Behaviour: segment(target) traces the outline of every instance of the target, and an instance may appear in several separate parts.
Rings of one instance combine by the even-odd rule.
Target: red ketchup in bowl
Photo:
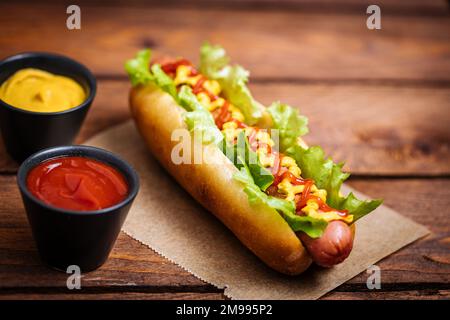
[[[59,208],[78,211],[91,211],[98,210],[110,207],[124,200],[128,193],[128,185],[123,175],[115,168],[103,162],[98,161],[94,159],[85,157],[61,157],[42,162],[31,170],[27,177],[27,186],[29,190],[35,197],[48,204]]]

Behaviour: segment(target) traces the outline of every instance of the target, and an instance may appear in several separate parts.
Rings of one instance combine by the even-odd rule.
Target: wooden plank
[[[31,288],[64,288],[68,276],[64,273],[52,270],[44,266],[41,262],[36,251],[14,176],[0,176],[0,192],[2,199],[0,206],[0,289],[20,287]],[[100,270],[82,275],[82,287],[91,288],[95,291],[100,287],[119,287],[140,288],[143,284],[147,286],[146,290],[151,292],[172,291],[218,291],[213,286],[206,284],[181,268],[171,263],[145,246],[125,234],[121,233],[107,263]]]
[[[1,55],[5,56],[22,51],[41,50],[58,52],[74,57],[87,65],[97,74],[118,76],[124,74],[123,67],[124,61],[134,55],[137,50],[144,47],[156,47],[158,55],[183,55],[191,59],[197,59],[199,46],[206,40],[224,45],[234,60],[252,71],[252,75],[257,78],[285,80],[296,79],[398,79],[448,84],[450,80],[450,47],[449,36],[450,20],[445,16],[432,18],[396,16],[383,16],[381,31],[368,30],[365,23],[365,12],[358,15],[335,15],[295,11],[263,11],[178,8],[171,9],[151,6],[118,6],[106,7],[86,6],[82,8],[82,30],[69,31],[66,27],[66,8],[64,4],[52,5],[13,5],[1,4],[0,10],[3,14],[0,43]]]
[[[150,293],[171,292],[219,292],[217,288],[203,282],[181,268],[162,257],[147,247],[139,243],[125,234],[121,233],[107,263],[98,270],[82,275],[81,284],[84,293],[106,292],[137,291]],[[67,274],[50,269],[42,264],[36,251],[29,228],[24,220],[20,227],[0,227],[0,251],[2,256],[0,260],[0,292],[4,291],[8,292],[18,287],[18,291],[33,292],[54,292],[69,293],[70,291],[66,288]],[[6,222],[10,225],[15,222],[11,221]]]
[[[226,10],[241,10],[245,9],[254,11],[269,10],[300,10],[303,12],[312,12],[331,13],[335,14],[342,13],[353,13],[364,14],[367,7],[373,3],[373,1],[367,0],[225,0],[126,0],[113,0],[108,2],[108,6],[156,6],[166,8],[194,8],[200,10],[207,8],[212,8]],[[383,14],[394,14],[439,15],[447,15],[448,5],[445,0],[429,0],[425,1],[419,0],[380,0],[375,3],[382,9]],[[104,2],[100,0],[81,0],[76,3],[83,6],[104,6]],[[39,3],[52,3],[52,0],[44,0]],[[69,5],[70,1],[64,1]],[[33,1],[28,0],[27,2],[33,3]]]
[[[349,184],[373,197],[384,197],[386,204],[430,228],[431,235],[386,258],[378,264],[382,273],[382,287],[384,291],[448,290],[450,286],[450,258],[448,254],[448,245],[450,237],[450,230],[448,224],[448,212],[442,209],[450,206],[450,179],[423,180],[419,179],[375,179],[370,181],[355,180]],[[99,293],[138,292],[143,293],[188,292],[217,293],[222,291],[203,282],[126,235],[121,234],[110,258],[104,266],[98,270],[84,275],[82,279],[83,294]],[[0,293],[7,295],[16,293],[31,294],[52,294],[56,293],[71,294],[66,288],[66,274],[51,270],[41,264],[36,253],[18,191],[13,176],[0,176],[0,193],[2,197],[0,204]],[[367,274],[362,273],[337,289],[338,292],[368,291],[366,287]],[[432,192],[433,202],[429,200]]]
[[[298,107],[310,120],[310,133],[305,137],[309,144],[320,144],[336,161],[347,161],[346,169],[357,175],[450,175],[450,134],[448,104],[450,100],[450,88],[402,87],[378,85],[301,84],[275,84],[257,83],[250,85],[254,95],[266,105],[277,99]],[[128,119],[128,94],[129,86],[128,81],[116,81],[100,80],[98,86],[98,93],[77,141],[79,143],[105,129]],[[6,155],[0,145],[0,172],[14,172],[18,168]]]
[[[346,168],[355,174],[394,175],[437,175],[450,173],[450,126],[450,114],[448,110],[450,98],[450,90],[443,88],[435,88],[357,85],[331,85],[260,84],[251,86],[255,95],[266,105],[277,99],[297,107],[309,118],[310,133],[304,138],[311,145],[320,145],[337,161],[346,161]]]
[[[122,293],[99,293],[87,294],[83,293],[63,294],[44,294],[22,293],[0,294],[0,300],[228,300],[222,293],[200,293],[196,292],[192,293],[136,293],[124,292]],[[450,290],[428,290],[400,291],[388,292],[375,290],[372,292],[338,292],[334,291],[320,298],[324,300],[448,300],[450,297]]]
[[[222,293],[201,293],[197,292],[175,293],[147,293],[133,292],[111,293],[95,293],[87,294],[82,292],[76,293],[42,294],[30,293],[18,293],[4,294],[0,293],[0,300],[223,300],[227,298]]]
[[[350,186],[372,197],[384,197],[384,204],[394,209],[417,222],[430,228],[431,234],[384,259],[377,264],[381,270],[382,286],[386,290],[412,290],[418,283],[429,284],[423,289],[449,289],[450,283],[450,257],[449,253],[450,233],[448,210],[450,203],[449,191],[450,179],[440,179],[427,180],[419,179],[394,179],[376,179],[372,180],[354,180],[349,182]],[[364,291],[368,290],[365,285],[368,274],[362,273],[337,289],[345,291],[355,286]]]
[[[193,6],[200,8],[205,6],[210,7],[220,7],[238,9],[236,8],[248,7],[254,10],[267,9],[311,10],[319,10],[327,12],[334,12],[351,11],[364,13],[366,8],[375,2],[368,0],[226,0],[174,0],[158,1],[153,1],[153,3],[170,6],[177,5]],[[391,13],[394,12],[409,13],[413,12],[430,13],[445,12],[448,8],[448,3],[444,0],[429,0],[425,1],[417,0],[380,0],[375,3],[385,12]],[[149,1],[135,0],[134,4],[144,4]],[[111,3],[121,4],[124,2],[120,0],[116,0]]]
[[[431,289],[431,290],[400,291],[389,292],[374,290],[371,292],[332,292],[326,295],[321,299],[326,300],[448,300],[450,297],[450,290],[436,290]]]
[[[358,8],[360,10],[374,3],[369,0],[125,0],[109,0],[107,6],[157,6],[171,8],[193,7],[197,9],[212,8],[226,8],[232,10],[238,10],[244,8],[248,8],[254,10],[259,10],[268,8],[281,10],[285,9],[310,10],[318,9],[327,10],[334,12],[339,12],[345,9],[349,10]],[[408,13],[419,9],[426,12],[441,12],[448,9],[448,3],[444,0],[429,0],[425,1],[419,0],[380,0],[375,3],[385,10],[391,13],[395,9],[404,13]],[[77,3],[84,6],[105,6],[104,2],[100,0],[79,0]],[[52,4],[52,0],[43,0],[39,2]],[[20,1],[25,2],[33,3],[33,0]],[[71,1],[62,1],[68,4]]]
[[[229,6],[231,5],[240,6],[253,5],[264,6],[272,8],[285,8],[294,9],[292,8],[303,9],[314,8],[333,11],[339,11],[342,7],[347,9],[356,8],[361,9],[375,3],[372,0],[226,0],[228,1],[220,0],[168,0],[170,1],[163,1],[167,4],[177,3],[175,4],[190,3],[200,5],[220,5],[220,4]],[[409,12],[414,9],[444,11],[448,8],[448,3],[444,0],[430,0],[426,1],[418,0],[379,0],[376,3],[381,9],[387,9],[390,13],[396,9],[402,12]],[[120,3],[120,1],[115,0]]]

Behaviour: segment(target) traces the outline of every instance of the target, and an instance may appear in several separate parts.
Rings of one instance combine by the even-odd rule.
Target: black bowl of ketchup
[[[117,156],[105,150],[88,146],[63,146],[46,149],[32,155],[23,162],[18,171],[17,180],[33,235],[41,258],[47,265],[65,272],[69,266],[78,266],[82,272],[88,272],[98,268],[107,260],[139,188],[138,176],[129,164]]]

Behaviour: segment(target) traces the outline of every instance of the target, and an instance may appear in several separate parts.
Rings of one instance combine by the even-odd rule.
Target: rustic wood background
[[[160,1],[135,1],[81,2],[82,30],[69,31],[65,28],[67,3],[55,4],[51,1],[0,4],[0,58],[24,51],[52,51],[68,55],[87,65],[98,78],[98,94],[76,142],[81,143],[96,133],[129,119],[127,97],[129,85],[123,69],[123,62],[144,46],[155,49],[155,55],[182,55],[197,62],[199,45],[205,40],[224,45],[234,60],[251,70],[251,88],[260,102],[269,103],[278,99],[297,106],[309,117],[311,131],[307,139],[309,144],[320,144],[337,160],[347,160],[346,167],[353,172],[349,184],[371,196],[385,198],[385,204],[429,228],[431,235],[384,259],[378,264],[382,270],[382,290],[367,290],[366,283],[367,274],[362,273],[326,295],[324,299],[447,299],[450,295],[450,33],[449,7],[447,1],[389,0],[378,1],[382,11],[382,30],[368,30],[365,24],[368,1],[354,0],[304,0]],[[75,293],[66,289],[66,275],[50,270],[41,264],[37,255],[15,180],[16,166],[0,147],[0,299],[16,298],[25,299],[47,298],[92,299],[108,298],[129,299],[224,299],[223,291],[201,281],[126,235],[121,234],[108,262],[98,270],[83,276],[81,291]]]

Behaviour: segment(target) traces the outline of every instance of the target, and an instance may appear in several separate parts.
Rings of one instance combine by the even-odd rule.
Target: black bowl
[[[59,270],[66,272],[68,266],[76,265],[84,272],[91,271],[99,267],[106,261],[119,233],[134,199],[138,193],[139,183],[137,174],[129,164],[115,155],[105,150],[88,146],[63,146],[43,150],[31,156],[23,162],[18,171],[17,180],[33,235],[40,255],[43,261],[50,266]],[[37,198],[28,190],[26,181],[29,171],[42,162],[54,158],[64,157],[65,156],[80,156],[94,159],[110,165],[119,170],[124,176],[128,184],[129,192],[126,198],[118,204],[104,209],[93,211],[73,211],[55,207],[47,204]]]
[[[32,154],[42,149],[54,146],[71,144],[78,132],[96,93],[96,80],[92,73],[83,65],[67,57],[55,54],[35,52],[37,53],[22,53],[7,58],[0,62],[0,85],[18,70],[26,68],[38,68],[52,73],[70,77],[79,83],[85,90],[87,98],[81,105],[64,111],[44,113],[29,111],[14,107],[0,100],[0,127],[6,149],[12,158],[19,163]]]

